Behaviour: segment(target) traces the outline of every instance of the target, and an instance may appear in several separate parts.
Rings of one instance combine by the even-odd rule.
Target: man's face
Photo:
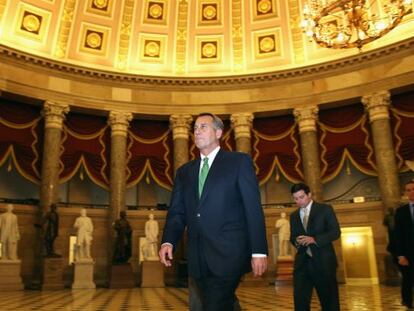
[[[409,198],[407,199],[411,202],[414,202],[414,183],[410,183],[405,186],[405,195]]]
[[[294,193],[293,194],[293,198],[298,207],[304,208],[305,207],[311,202],[312,198],[311,199],[311,195],[310,191],[307,195],[304,191],[305,190],[301,190]]]
[[[213,117],[206,115],[208,116],[202,116],[198,117],[195,123],[194,127],[194,131],[195,143],[197,147],[202,153],[206,155],[216,148],[219,144],[219,140],[222,134],[222,130],[214,128],[213,123]]]

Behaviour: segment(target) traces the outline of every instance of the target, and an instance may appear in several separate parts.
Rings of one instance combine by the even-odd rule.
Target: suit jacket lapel
[[[307,230],[306,230],[308,233],[312,225],[312,220],[315,216],[315,215],[317,212],[317,208],[318,208],[316,203],[313,201],[312,203],[310,212],[307,225]]]

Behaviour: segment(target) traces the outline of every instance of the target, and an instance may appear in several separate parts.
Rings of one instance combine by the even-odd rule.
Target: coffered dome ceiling
[[[307,66],[348,57],[361,53],[356,49],[333,50],[320,47],[306,39],[299,25],[301,20],[303,0],[111,0],[38,0],[12,1],[0,0],[0,44],[33,55],[73,65],[115,72],[142,75],[174,77],[202,77],[244,75],[278,71]],[[414,17],[412,13],[405,17],[403,23],[384,37],[363,47],[363,51],[373,50],[412,37],[414,32]]]

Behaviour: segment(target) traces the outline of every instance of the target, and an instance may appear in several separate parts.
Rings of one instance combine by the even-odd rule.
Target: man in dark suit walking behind
[[[200,152],[200,158],[189,162],[178,169],[177,172],[159,254],[161,262],[166,266],[171,266],[174,250],[186,227],[188,236],[188,249],[187,254],[189,275],[194,279],[200,291],[203,311],[233,311],[236,290],[242,275],[252,270],[255,276],[261,276],[267,268],[267,245],[263,211],[261,206],[259,189],[251,158],[246,154],[235,152],[227,152],[221,149],[219,142],[223,132],[223,122],[216,116],[208,113],[199,115],[194,126],[195,143]]]
[[[291,190],[294,200],[299,208],[292,213],[290,217],[291,233],[290,239],[292,244],[297,248],[297,252],[294,263],[294,303],[296,311],[309,311],[313,288],[316,289],[320,302],[323,311],[335,311],[340,310],[338,288],[336,276],[337,261],[336,256],[332,242],[338,239],[341,233],[339,225],[333,209],[330,205],[314,202],[309,187],[302,183],[292,185]]]
[[[402,304],[411,310],[413,307],[413,296],[414,274],[414,181],[411,181],[405,184],[405,194],[408,198],[409,202],[408,203],[397,208],[395,215],[395,223],[394,230],[396,257],[397,255],[398,265],[402,275],[401,294],[402,300]]]

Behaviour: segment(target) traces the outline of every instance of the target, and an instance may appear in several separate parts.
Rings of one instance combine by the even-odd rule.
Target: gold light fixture
[[[360,49],[366,44],[382,37],[399,24],[405,15],[411,13],[412,0],[372,0],[368,1],[364,0],[308,0],[303,9],[304,18],[301,24],[301,27],[309,38],[321,46],[336,49],[356,47]]]

